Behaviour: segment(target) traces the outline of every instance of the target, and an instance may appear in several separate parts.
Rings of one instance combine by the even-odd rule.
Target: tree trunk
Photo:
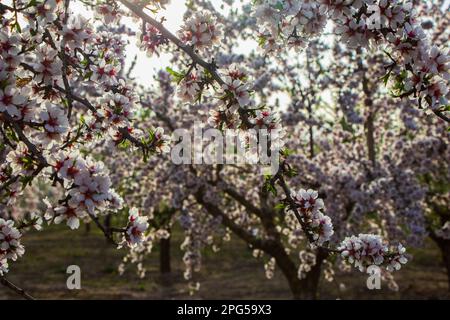
[[[170,248],[171,244],[170,241],[170,237],[166,239],[160,239],[160,271],[162,274],[166,274],[171,272],[171,261]]]
[[[298,267],[287,253],[279,236],[274,235],[271,240],[261,240],[255,238],[245,230],[242,229],[237,225],[216,206],[203,200],[203,190],[199,190],[195,195],[197,202],[203,206],[213,217],[222,217],[222,224],[230,229],[234,233],[248,244],[255,248],[262,250],[275,259],[277,265],[280,269],[288,282],[291,291],[294,299],[317,299],[318,293],[318,286],[320,278],[322,262],[328,255],[327,251],[319,250],[316,253],[316,264],[308,274],[306,278],[301,280],[298,277]],[[266,215],[262,214],[261,220],[268,234],[273,234],[271,233],[273,222],[265,219]],[[275,217],[274,213],[269,216]]]
[[[375,127],[374,129],[375,114],[374,105],[372,97],[372,90],[370,85],[370,80],[367,76],[367,69],[364,65],[364,62],[362,56],[362,52],[361,48],[357,48],[357,52],[360,57],[358,60],[358,71],[362,73],[362,87],[365,97],[364,102],[365,108],[368,113],[367,118],[364,124],[366,138],[368,157],[371,162],[374,167],[376,163],[375,136]]]
[[[444,243],[442,251],[444,263],[447,271],[448,289],[449,293],[450,291],[450,240],[445,240],[445,245]]]
[[[440,238],[436,237],[432,237],[432,238],[439,247],[441,251],[442,256],[444,265],[446,269],[447,273],[448,286],[448,290],[450,293],[450,240]]]
[[[112,215],[107,215],[105,218],[104,223],[106,230],[109,230],[111,227],[111,223]]]
[[[91,228],[91,224],[89,223],[85,223],[85,233],[88,234],[90,233]]]
[[[306,279],[303,279],[304,283],[304,287],[305,287],[307,292],[311,295],[312,299],[318,299],[318,291],[321,274],[323,261],[325,260],[328,255],[323,249],[318,249],[316,252],[316,264],[312,268],[306,275]]]
[[[317,250],[316,255],[316,264],[312,267],[311,271],[306,274],[306,278],[302,279],[298,279],[298,268],[292,260],[286,253],[284,249],[281,245],[278,244],[269,252],[276,260],[278,266],[287,280],[294,299],[299,300],[314,300],[318,298],[318,290],[322,264],[327,256],[327,253],[321,249]]]
[[[367,147],[368,153],[368,157],[371,162],[374,167],[376,163],[375,141],[374,132],[375,131],[374,126],[374,115],[371,110],[370,112],[365,123],[366,135]],[[372,103],[371,101],[370,103],[366,101],[368,107],[371,107]],[[372,100],[368,99],[366,99],[370,101]]]

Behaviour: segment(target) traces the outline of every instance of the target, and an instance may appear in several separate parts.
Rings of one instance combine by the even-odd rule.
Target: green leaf
[[[287,176],[291,178],[297,176],[298,173],[296,169],[292,168],[290,168],[286,173]]]
[[[286,205],[283,203],[278,203],[274,208],[275,210],[280,211],[286,208]]]
[[[351,124],[349,124],[346,120],[344,116],[343,116],[340,121],[340,123],[342,127],[342,129],[348,132],[353,133],[355,132]]]
[[[272,185],[271,180],[272,176],[268,175],[266,176],[265,177],[265,181],[263,186],[263,190],[264,190],[271,193],[275,196],[277,196],[277,191],[273,184]]]
[[[261,47],[263,47],[265,44],[267,40],[266,37],[263,36],[259,36],[258,39],[258,45]]]
[[[287,148],[285,148],[280,151],[280,152],[283,156],[287,157],[291,155],[294,155],[295,153],[295,151],[291,149]]]
[[[16,21],[14,28],[15,26],[15,28],[18,33],[22,33],[20,32],[22,31],[19,23],[17,22]]]
[[[284,8],[282,1],[278,1],[276,5],[273,7],[278,10],[283,10],[283,6]]]
[[[178,84],[185,78],[185,74],[178,72],[169,67],[166,67],[166,71],[172,76],[177,84]]]
[[[390,71],[387,73],[382,77],[381,78],[381,79],[383,82],[385,86],[386,86],[389,80],[391,73]]]

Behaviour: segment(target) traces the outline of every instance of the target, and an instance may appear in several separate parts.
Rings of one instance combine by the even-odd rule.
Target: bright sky
[[[126,68],[128,69],[134,58],[136,55],[138,57],[136,65],[133,71],[132,76],[136,78],[138,82],[144,84],[151,83],[158,70],[166,68],[169,64],[170,55],[162,53],[160,57],[149,57],[137,47],[136,38],[129,38],[130,44],[126,54]],[[183,15],[186,10],[186,8],[183,1],[174,1],[164,11],[164,15],[166,19],[165,25],[170,31],[175,32],[179,29],[183,20]],[[71,8],[75,14],[81,14],[86,17],[92,17],[92,11],[87,10],[80,2],[72,2]],[[129,18],[124,18],[123,21],[125,25],[135,30],[139,30],[139,26]]]
[[[138,49],[135,43],[132,43],[127,54],[127,67],[137,54],[138,57],[137,64],[132,75],[141,83],[146,84],[152,82],[154,75],[160,70],[165,68],[170,65],[170,54],[163,54],[159,57],[147,57],[146,54]],[[165,26],[172,32],[177,32],[180,28],[186,8],[184,0],[172,0],[170,5],[160,13],[166,18]],[[257,47],[256,41],[253,43],[246,43],[235,49],[235,53],[245,53]],[[218,11],[222,12],[221,7],[225,1],[221,0],[209,0],[215,7]],[[443,10],[449,10],[450,0],[444,0],[442,6]],[[247,0],[237,1],[239,5],[249,1]],[[133,25],[131,21],[128,25]]]
[[[136,65],[131,76],[135,77],[138,83],[147,84],[151,83],[159,70],[164,69],[170,65],[170,59],[171,55],[166,53],[161,53],[159,57],[155,55],[148,57],[145,52],[141,51],[136,44],[136,38],[130,40],[130,45],[127,54],[127,62],[126,67],[128,68],[130,64],[136,55],[138,57]],[[183,15],[186,10],[185,1],[176,0],[171,3],[166,9],[161,12],[164,16],[166,20],[164,24],[171,32],[175,33],[180,29],[183,19]],[[213,1],[218,2],[218,0]]]
[[[159,70],[164,69],[170,65],[171,54],[163,53],[158,57],[155,55],[148,57],[145,52],[138,49],[135,37],[129,39],[130,43],[126,55],[126,69],[127,71],[135,56],[137,56],[137,62],[132,74],[140,84],[146,86],[151,85],[155,76]],[[170,5],[159,13],[166,18],[165,25],[171,32],[175,33],[179,30],[183,20],[183,16],[186,10],[185,0],[172,0]],[[92,11],[86,10],[79,1],[71,1],[71,8],[74,13],[83,15],[88,18],[93,16]],[[246,53],[257,47],[256,41],[252,42],[247,41],[235,49],[235,53]],[[129,18],[124,18],[123,23],[137,32],[141,27]],[[220,0],[209,0],[215,7],[218,11],[223,12],[222,7],[226,1]],[[443,11],[449,10],[450,0],[443,1]],[[251,0],[240,0],[236,5],[241,5]],[[12,0],[5,0],[7,4]],[[286,100],[285,97],[281,97],[281,100]],[[229,8],[226,4],[225,8]]]
[[[136,55],[138,59],[135,68],[133,69],[132,76],[135,77],[138,82],[144,85],[151,83],[159,70],[164,69],[170,65],[171,54],[167,53],[161,53],[159,57],[155,55],[148,57],[145,52],[141,51],[137,46],[136,41],[136,37],[128,39],[130,40],[130,44],[126,54],[126,64],[125,68],[129,68]],[[183,21],[183,16],[186,11],[185,0],[172,0],[165,10],[161,10],[157,17],[162,16],[167,20],[164,23],[166,28],[175,34],[180,28]],[[92,13],[85,9],[79,1],[71,3],[71,9],[77,14],[81,14],[87,17],[91,17]],[[129,18],[124,18],[122,21],[129,27],[137,31],[141,28]],[[210,1],[218,11],[223,12],[221,8],[225,1],[222,0],[210,0]],[[241,49],[236,52],[241,51],[248,52],[248,49]],[[255,49],[257,45],[255,40],[254,47]]]

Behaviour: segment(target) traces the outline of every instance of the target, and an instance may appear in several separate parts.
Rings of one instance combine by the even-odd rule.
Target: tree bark
[[[170,251],[171,243],[171,238],[169,235],[169,238],[165,239],[160,239],[160,273],[162,274],[166,274],[171,272],[171,255]]]
[[[450,240],[445,240],[443,244],[441,249],[443,257],[443,259],[447,272],[448,290],[450,293]]]
[[[318,291],[322,268],[322,264],[328,254],[321,249],[318,249],[316,253],[316,263],[306,275],[306,278],[302,279],[298,279],[298,267],[287,254],[281,244],[277,243],[267,252],[274,257],[278,266],[287,280],[294,299],[299,300],[316,300],[318,297]]]
[[[88,234],[90,233],[91,227],[90,223],[86,223],[85,226],[85,233]]]
[[[107,215],[104,220],[104,225],[107,230],[109,230],[111,227],[111,221],[112,215]]]
[[[441,252],[443,260],[443,263],[446,269],[447,273],[448,290],[450,293],[450,240],[440,238],[436,236],[431,237],[438,246]]]
[[[318,291],[321,274],[323,261],[325,260],[328,255],[323,249],[318,249],[316,252],[316,264],[312,268],[306,275],[306,279],[303,279],[304,283],[303,285],[306,292],[310,295],[312,299],[318,299]]]
[[[429,237],[437,244],[441,252],[443,263],[445,267],[447,272],[448,290],[450,293],[450,239],[445,239],[437,235],[433,226],[429,225],[427,227],[429,233]],[[428,206],[433,210],[433,214],[437,215],[440,220],[440,227],[443,227],[447,221],[450,221],[450,213],[447,206],[441,206],[437,203],[432,201],[427,201]]]
[[[362,75],[362,88],[365,96],[364,103],[367,112],[368,112],[366,120],[364,124],[367,146],[368,157],[371,162],[374,167],[376,163],[375,136],[375,131],[374,127],[375,113],[372,96],[372,91],[370,87],[370,81],[366,73],[367,69],[364,65],[363,59],[359,57],[358,62],[358,68]],[[362,53],[361,49],[358,49],[358,54],[361,55]]]
[[[110,215],[106,215],[104,220],[104,224],[105,230],[107,230],[109,232],[111,228],[111,223],[112,215],[108,214]],[[108,242],[110,242],[110,240],[108,239],[105,240]]]
[[[375,142],[374,133],[374,114],[370,111],[365,124],[366,133],[366,137],[368,153],[369,160],[370,160],[373,166],[375,166],[376,162]],[[370,99],[366,99],[366,106],[371,107],[372,103]]]
[[[313,112],[312,108],[313,104],[312,98],[314,100],[315,95],[315,91],[313,88],[313,84],[312,86],[313,80],[311,75],[310,54],[311,54],[309,50],[307,50],[306,54],[306,58],[309,83],[311,90],[311,95],[307,100],[307,107],[309,122],[310,120],[309,127],[309,155],[310,159],[314,158],[315,155],[314,150],[314,129],[312,123],[313,116]]]

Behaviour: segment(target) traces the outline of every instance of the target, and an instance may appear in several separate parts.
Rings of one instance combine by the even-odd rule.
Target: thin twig
[[[10,289],[18,294],[27,300],[35,300],[35,298],[29,294],[23,289],[14,284],[5,278],[6,277],[1,276],[0,279],[0,283],[4,286]]]

